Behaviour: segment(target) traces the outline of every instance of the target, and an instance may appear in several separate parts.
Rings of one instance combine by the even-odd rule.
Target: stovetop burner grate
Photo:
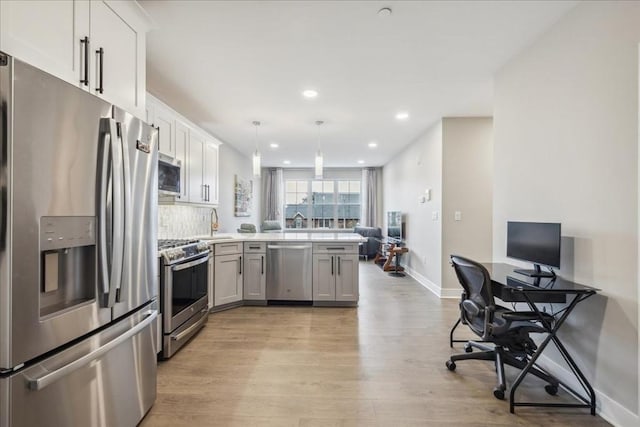
[[[161,250],[165,249],[178,247],[196,243],[200,241],[196,239],[159,239],[158,242],[158,249]]]

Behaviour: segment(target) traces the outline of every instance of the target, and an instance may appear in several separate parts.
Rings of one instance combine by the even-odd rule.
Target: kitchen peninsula
[[[225,234],[210,236],[195,236],[210,245],[213,259],[209,276],[209,304],[211,311],[217,311],[241,305],[262,305],[284,303],[312,304],[316,306],[356,306],[359,298],[358,245],[367,240],[356,233],[259,233]]]

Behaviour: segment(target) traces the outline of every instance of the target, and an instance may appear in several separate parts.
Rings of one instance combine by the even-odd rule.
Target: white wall
[[[504,67],[495,78],[494,146],[494,261],[505,261],[505,233],[507,220],[528,220],[562,222],[563,235],[573,237],[573,254],[563,256],[560,275],[603,289],[601,294],[583,303],[563,327],[562,336],[599,393],[604,416],[622,425],[638,422],[638,88],[638,43],[640,39],[640,2],[583,2],[571,11],[534,44]]]
[[[260,228],[260,219],[261,178],[257,178],[253,176],[252,167],[252,161],[250,157],[244,155],[226,143],[220,146],[219,159],[219,205],[217,209],[219,220],[219,232],[223,233],[236,232],[242,223],[253,223],[258,231]],[[253,183],[253,196],[251,217],[235,217],[234,212],[235,194],[234,196],[235,176],[237,175],[246,180],[251,180]]]
[[[442,245],[442,295],[460,297],[460,285],[450,264],[449,255],[454,254],[463,256],[486,263],[492,259],[492,215],[493,201],[492,196],[493,178],[493,118],[481,117],[479,118],[444,118],[442,134],[443,142],[443,166]],[[453,218],[456,211],[461,212],[461,220],[457,221]]]
[[[492,254],[492,118],[443,118],[383,167],[383,211],[401,210],[406,224],[406,245],[410,251],[403,258],[402,263],[411,275],[438,295],[446,297],[460,297],[460,286],[449,264],[449,255],[456,254],[483,261],[491,261]],[[426,189],[431,189],[431,200],[420,204],[419,197],[425,195]],[[462,221],[454,221],[454,211],[461,211]]]
[[[402,210],[406,228],[405,240],[410,252],[403,256],[403,263],[415,277],[426,285],[438,289],[441,283],[442,254],[440,213],[442,209],[442,122],[438,121],[414,142],[383,166],[382,181],[383,230],[386,230],[386,211]],[[418,197],[423,195],[427,188],[431,189],[431,200],[423,204],[418,202]],[[432,212],[437,212],[438,220],[432,221]]]

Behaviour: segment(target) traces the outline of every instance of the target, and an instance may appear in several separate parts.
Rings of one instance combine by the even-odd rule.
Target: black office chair
[[[492,292],[490,275],[485,267],[475,261],[451,254],[451,262],[463,290],[460,303],[460,318],[462,323],[467,325],[482,341],[468,341],[464,348],[466,353],[453,355],[445,364],[450,371],[456,370],[456,361],[473,359],[494,361],[498,379],[498,384],[492,392],[497,399],[504,399],[506,387],[504,364],[523,369],[537,348],[529,334],[546,332],[539,324],[540,319],[535,312],[516,312],[500,306],[496,306]],[[535,366],[529,372],[549,383],[544,387],[548,394],[555,395],[558,391],[558,380]],[[544,315],[547,322],[553,323],[554,319],[552,315]],[[482,351],[473,353],[474,348]]]

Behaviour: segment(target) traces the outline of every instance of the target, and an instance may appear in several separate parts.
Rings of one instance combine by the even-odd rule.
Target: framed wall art
[[[235,200],[234,215],[237,217],[247,217],[251,216],[252,200],[252,181],[244,179],[235,174],[235,190],[234,188]]]

